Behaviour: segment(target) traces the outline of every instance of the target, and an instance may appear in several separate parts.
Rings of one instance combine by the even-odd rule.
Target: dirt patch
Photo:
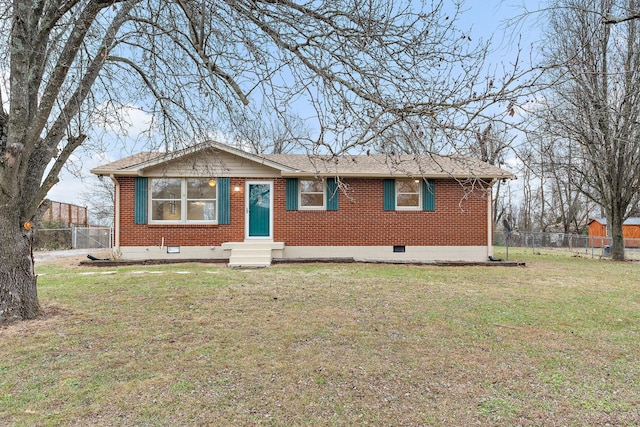
[[[6,337],[24,336],[26,334],[31,334],[36,331],[44,329],[49,329],[57,324],[64,322],[65,319],[71,315],[71,311],[67,309],[54,305],[41,306],[39,315],[35,319],[11,323],[7,325],[0,325],[0,335]]]
[[[107,258],[110,256],[109,251],[84,249],[85,250],[48,251],[50,252],[35,252],[34,257],[36,268],[40,265],[54,265],[67,268],[79,268],[81,262],[88,260],[87,255],[91,254],[92,255],[99,258]]]
[[[45,260],[35,261],[36,266],[41,265],[51,265],[68,268],[80,268],[80,264],[83,259],[83,257],[74,256],[76,257],[61,258],[55,259],[49,259]]]

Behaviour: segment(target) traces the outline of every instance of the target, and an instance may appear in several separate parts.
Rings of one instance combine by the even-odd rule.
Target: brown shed
[[[592,218],[588,224],[588,232],[590,239],[590,244],[594,247],[601,247],[610,243],[608,233],[606,218]],[[625,240],[625,246],[630,247],[636,247],[640,246],[640,218],[634,217],[626,220],[623,224],[623,236]]]

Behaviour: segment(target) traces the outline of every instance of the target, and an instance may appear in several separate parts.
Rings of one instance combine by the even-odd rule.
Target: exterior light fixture
[[[241,189],[240,186],[235,186],[234,188],[234,192],[240,192]]]
[[[211,187],[215,187],[216,185],[216,180],[212,178],[213,179],[209,179],[208,184]]]

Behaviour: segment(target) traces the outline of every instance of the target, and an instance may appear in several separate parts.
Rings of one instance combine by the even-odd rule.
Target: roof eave
[[[474,179],[491,180],[516,179],[515,175],[509,173],[499,174],[452,174],[448,173],[430,174],[403,174],[399,173],[395,174],[385,173],[365,173],[347,172],[343,173],[338,171],[334,172],[322,172],[298,171],[284,172],[280,173],[284,177],[298,177],[296,178],[307,177],[311,178],[318,177],[331,177],[354,178],[374,178],[378,179],[383,178],[414,177],[419,177],[429,179],[443,179],[447,178],[456,179]]]
[[[96,175],[101,176],[144,176],[144,169],[140,168],[128,167],[127,168],[117,169],[101,169],[99,168],[91,169],[90,172]]]
[[[91,173],[95,175],[101,176],[118,175],[119,170],[103,169],[99,168],[95,168],[90,170],[90,174]]]

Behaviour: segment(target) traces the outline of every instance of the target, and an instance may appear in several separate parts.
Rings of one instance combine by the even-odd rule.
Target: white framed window
[[[299,209],[306,210],[321,210],[325,209],[325,182],[321,179],[299,179]]]
[[[396,185],[396,210],[421,210],[421,181],[418,179],[397,179],[395,183]]]
[[[149,178],[149,189],[150,223],[217,223],[217,180],[208,178]]]

